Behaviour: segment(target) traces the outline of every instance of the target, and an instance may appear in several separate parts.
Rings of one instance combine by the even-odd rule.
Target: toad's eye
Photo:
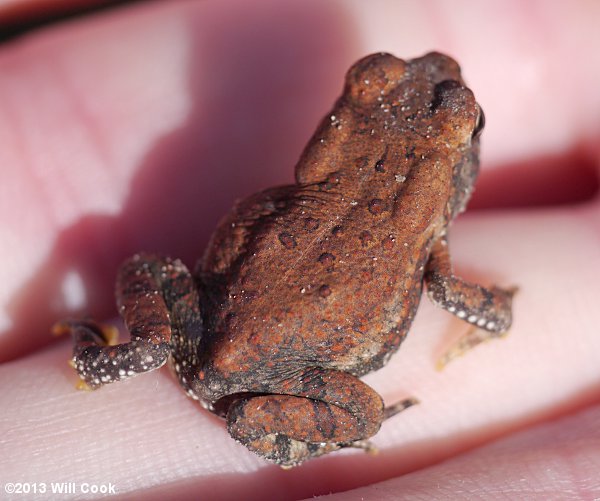
[[[479,105],[477,106],[478,110],[478,115],[474,129],[472,134],[472,138],[475,139],[479,136],[484,128],[485,124],[485,116],[483,111],[481,107]]]

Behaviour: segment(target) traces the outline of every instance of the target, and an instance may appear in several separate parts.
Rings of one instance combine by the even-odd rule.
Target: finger
[[[596,358],[600,348],[595,320],[586,316],[598,294],[599,272],[586,265],[598,259],[592,209],[565,214],[526,213],[494,216],[477,213],[454,226],[450,243],[458,272],[469,279],[521,286],[515,301],[515,322],[508,336],[479,347],[437,373],[434,361],[468,326],[424,301],[406,341],[387,366],[364,379],[390,404],[412,395],[422,402],[387,421],[373,440],[380,451],[377,456],[339,452],[286,472],[267,464],[229,438],[222,422],[187,399],[165,371],[152,373],[90,393],[75,392],[76,375],[66,365],[70,350],[66,344],[6,365],[0,373],[0,407],[10,410],[0,432],[6,439],[0,447],[1,470],[14,475],[28,473],[39,481],[51,481],[67,470],[73,482],[88,482],[92,479],[114,482],[121,492],[155,494],[159,484],[197,492],[209,489],[216,498],[240,495],[240,478],[249,497],[304,497],[366,485],[435,463],[498,437],[597,402],[600,373]],[[534,260],[526,259],[530,248],[543,249]],[[123,463],[135,466],[136,473],[133,477]],[[564,235],[559,250],[555,234]],[[573,256],[567,264],[562,253]]]
[[[509,492],[512,498],[530,499],[534,497],[542,499],[571,497],[575,492],[578,499],[596,499],[600,494],[597,475],[600,458],[600,405],[568,417],[532,428],[437,465],[397,478],[351,491],[324,497],[325,500],[396,499],[400,496],[404,499],[420,498],[425,499],[506,499]]]

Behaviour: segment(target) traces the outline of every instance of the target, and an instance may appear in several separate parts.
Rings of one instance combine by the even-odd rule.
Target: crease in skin
[[[192,102],[188,87],[189,39],[185,24],[180,20],[167,17],[157,35],[148,38],[154,27],[130,20],[126,40],[108,36],[127,20],[123,19],[104,26],[97,22],[94,31],[49,32],[46,37],[39,36],[18,47],[13,57],[20,62],[3,69],[11,75],[4,90],[13,103],[13,117],[17,116],[22,138],[26,140],[21,149],[30,166],[30,176],[37,176],[43,188],[38,195],[47,197],[43,206],[53,215],[54,223],[61,226],[70,224],[84,212],[117,214],[128,194],[129,183],[158,139],[184,125]],[[103,31],[107,35],[102,44],[96,41]],[[140,56],[150,51],[155,55],[152,59]],[[104,63],[91,65],[88,61],[98,61]],[[164,59],[168,65],[155,64]],[[121,67],[128,67],[128,73],[121,71]]]
[[[159,140],[185,125],[193,101],[189,87],[190,36],[185,17],[180,13],[167,13],[163,16],[107,16],[33,34],[7,46],[0,54],[0,139],[5,145],[0,152],[3,174],[0,202],[0,236],[5,250],[13,261],[0,272],[3,287],[0,291],[0,331],[7,332],[14,327],[9,308],[16,293],[36,275],[55,244],[56,234],[87,215],[115,215],[120,213],[129,196],[130,184]],[[13,208],[28,199],[27,210],[15,218]],[[72,302],[73,295],[53,299],[57,306],[62,302]]]
[[[486,499],[505,499],[512,496],[521,499],[596,499],[600,497],[600,481],[597,474],[600,463],[600,406],[595,406],[570,416],[552,421],[498,440],[474,450],[449,459],[444,462],[383,482],[344,493],[327,496],[327,500],[370,498],[375,492],[380,499],[394,499],[400,491],[404,497],[468,499],[482,496]]]

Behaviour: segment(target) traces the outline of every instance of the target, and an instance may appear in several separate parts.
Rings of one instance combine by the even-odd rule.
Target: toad
[[[72,362],[85,387],[93,389],[159,368],[168,362],[186,393],[207,409],[223,417],[232,437],[260,456],[286,468],[344,447],[370,448],[368,439],[377,433],[383,421],[415,402],[409,399],[390,406],[358,377],[382,367],[399,347],[412,324],[425,284],[432,302],[494,338],[510,328],[512,290],[481,287],[453,275],[447,242],[447,229],[454,218],[465,209],[479,169],[479,139],[484,121],[482,110],[463,81],[456,61],[436,52],[406,62],[383,52],[360,59],[347,73],[343,94],[320,124],[295,167],[295,184],[270,188],[238,202],[219,225],[193,274],[178,260],[151,254],[139,254],[124,262],[118,274],[116,290],[118,308],[132,337],[129,342],[116,344],[112,331],[88,320],[62,322],[56,331],[69,331],[75,340]],[[459,352],[474,343],[468,335]]]

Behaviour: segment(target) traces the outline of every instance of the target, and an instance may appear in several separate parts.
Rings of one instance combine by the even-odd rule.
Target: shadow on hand
[[[293,178],[293,167],[303,147],[322,116],[341,92],[344,72],[352,61],[354,32],[345,13],[331,4],[325,6],[310,2],[285,3],[269,0],[249,3],[240,0],[225,7],[214,4],[190,4],[189,30],[192,41],[188,86],[193,105],[184,126],[161,138],[146,156],[131,183],[129,198],[118,216],[86,215],[61,233],[47,259],[15,297],[8,309],[13,324],[9,332],[2,333],[2,359],[6,361],[35,350],[51,342],[50,329],[53,323],[65,317],[88,315],[100,320],[115,317],[113,290],[117,268],[124,258],[138,251],[155,252],[181,258],[191,268],[202,253],[212,230],[236,198],[272,185],[290,182]],[[81,281],[85,297],[84,307],[75,311],[65,303],[63,288],[68,277]]]

